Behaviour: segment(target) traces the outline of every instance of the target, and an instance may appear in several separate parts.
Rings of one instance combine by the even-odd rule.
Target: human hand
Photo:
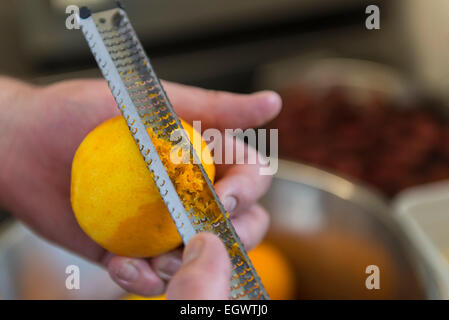
[[[181,251],[177,250],[152,259],[134,259],[116,256],[106,251],[90,239],[77,224],[70,203],[70,176],[72,160],[77,148],[85,136],[101,122],[119,114],[114,100],[104,80],[81,80],[67,81],[44,87],[35,87],[3,77],[0,81],[0,156],[1,160],[0,175],[0,205],[48,239],[107,267],[112,278],[126,290],[148,296],[158,294],[165,290],[166,283],[180,266]],[[280,110],[281,100],[275,93],[264,92],[250,95],[241,95],[211,91],[165,82],[164,86],[178,115],[187,121],[202,120],[202,127],[223,130],[227,128],[243,128],[261,125],[275,116]],[[268,214],[255,202],[268,188],[271,177],[259,175],[260,164],[246,165],[217,165],[217,181],[214,187],[229,213],[235,228],[246,248],[251,248],[263,238],[268,225]],[[256,151],[247,147],[248,154]]]
[[[167,287],[166,298],[170,300],[225,300],[229,299],[230,287],[230,277],[231,267],[229,257],[223,244],[217,236],[209,233],[200,233],[192,238],[187,245],[184,250],[181,268],[178,271],[172,278]]]

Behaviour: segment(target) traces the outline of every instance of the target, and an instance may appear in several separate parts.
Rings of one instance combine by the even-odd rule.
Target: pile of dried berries
[[[268,128],[279,128],[279,156],[318,166],[372,185],[383,191],[387,195],[392,196],[407,187],[449,178],[449,122],[427,105],[400,105],[378,94],[372,94],[369,99],[361,104],[351,99],[345,90],[336,87],[323,94],[315,94],[303,87],[297,86],[280,91],[285,105],[280,115],[268,125]]]

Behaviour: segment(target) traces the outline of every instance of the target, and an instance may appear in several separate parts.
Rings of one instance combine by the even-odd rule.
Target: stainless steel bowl
[[[121,297],[126,293],[113,283],[108,274],[104,269],[82,258],[56,246],[37,236],[19,222],[14,222],[3,228],[0,234],[0,296],[4,299],[115,299]],[[66,280],[70,274],[66,274],[66,268],[73,265],[79,266],[80,284],[79,289],[68,290],[66,286]]]
[[[296,278],[297,298],[342,298],[384,298],[388,299],[429,298],[440,298],[438,287],[430,270],[403,233],[382,198],[369,190],[339,177],[315,168],[295,163],[280,161],[279,170],[268,193],[261,201],[272,214],[272,225],[267,238],[283,251],[294,269]],[[33,234],[24,226],[16,222],[0,232],[0,292],[5,299],[117,299],[126,294],[110,280],[106,271],[100,267],[49,243]],[[368,290],[365,286],[365,268],[369,265],[377,265],[380,269],[380,290]],[[77,265],[80,270],[80,290],[70,290],[66,288],[66,268],[70,265]]]
[[[290,260],[295,271],[296,277],[297,298],[308,299],[414,299],[439,298],[441,291],[434,274],[427,263],[409,239],[384,200],[373,191],[332,174],[312,167],[296,163],[282,161],[269,193],[262,200],[263,205],[271,212],[272,223],[268,239],[281,249]],[[365,268],[371,265],[379,266],[380,273],[380,289],[368,290],[365,284],[368,275]]]

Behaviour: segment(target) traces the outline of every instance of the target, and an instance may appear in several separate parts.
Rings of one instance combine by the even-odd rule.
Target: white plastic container
[[[436,279],[442,299],[449,299],[449,181],[420,186],[408,189],[397,196],[394,202],[394,211],[403,227],[403,229],[428,263],[429,267],[433,269],[433,273]]]

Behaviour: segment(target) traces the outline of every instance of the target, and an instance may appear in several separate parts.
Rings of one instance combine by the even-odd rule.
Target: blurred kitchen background
[[[267,128],[279,128],[279,155],[284,160],[271,190],[264,200],[265,205],[276,214],[270,236],[290,258],[297,271],[299,288],[303,288],[301,298],[361,297],[408,298],[449,297],[449,267],[443,256],[449,253],[449,239],[445,231],[449,226],[449,186],[449,59],[449,2],[445,0],[424,1],[420,0],[262,0],[252,1],[230,0],[123,0],[126,10],[159,76],[164,79],[210,88],[244,93],[264,89],[278,90],[284,100],[284,110]],[[108,6],[111,0],[3,0],[0,12],[0,36],[2,40],[0,55],[0,73],[44,85],[62,79],[101,76],[80,31],[65,29],[66,7],[71,4],[87,5],[93,9]],[[361,285],[364,274],[361,268],[380,255],[386,273],[387,287],[380,296],[374,296]],[[365,27],[366,7],[374,4],[380,8],[380,30],[369,30]],[[290,239],[284,229],[297,226]],[[334,284],[333,289],[324,289],[325,282]],[[337,266],[337,271],[329,270],[329,265]]]
[[[252,1],[160,0],[142,1],[124,0],[126,9],[141,40],[154,62],[161,77],[182,82],[237,91],[249,91],[254,89],[254,75],[259,67],[270,62],[291,57],[316,56],[342,57],[371,60],[387,64],[430,85],[442,86],[441,82],[449,72],[449,68],[444,60],[449,50],[444,44],[448,32],[445,23],[445,10],[449,5],[443,0],[432,1],[429,5],[417,0],[379,1],[349,0],[264,0]],[[2,46],[0,72],[31,80],[44,81],[50,77],[68,77],[62,73],[72,72],[90,75],[94,71],[85,71],[94,67],[94,62],[79,31],[65,29],[65,8],[71,4],[88,5],[93,9],[107,6],[110,0],[3,0],[1,14]],[[365,8],[370,4],[379,4],[381,11],[381,30],[368,31],[365,27]]]

